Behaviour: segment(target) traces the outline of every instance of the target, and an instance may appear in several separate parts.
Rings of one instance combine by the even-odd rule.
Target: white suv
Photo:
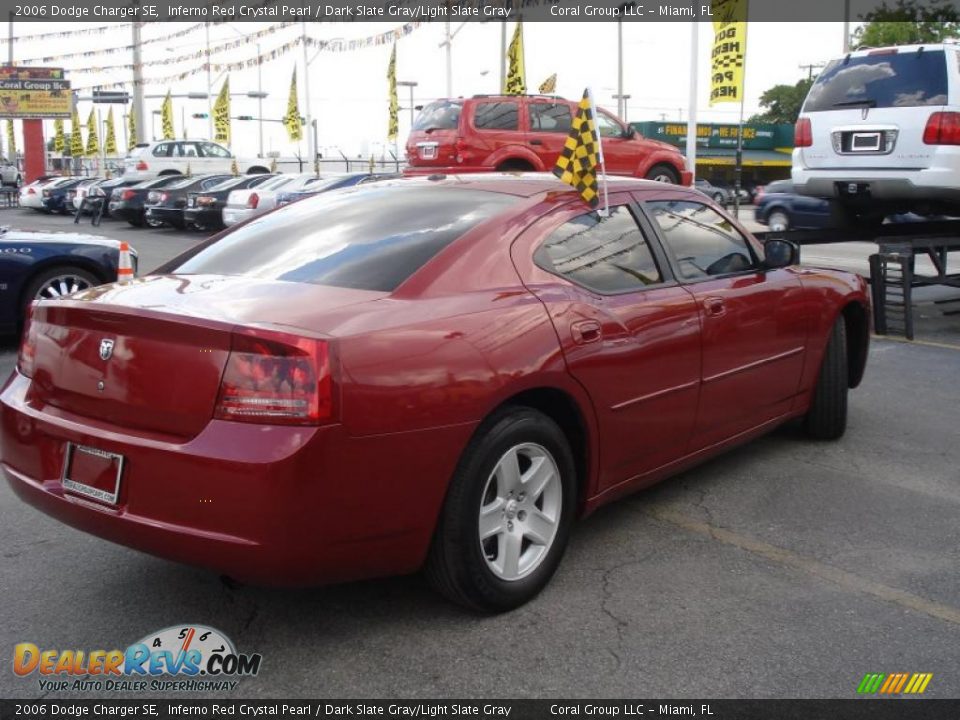
[[[268,167],[259,159],[247,160],[234,156],[228,149],[216,143],[202,140],[163,140],[150,143],[137,145],[127,155],[124,160],[123,175],[124,179],[141,180],[152,179],[161,175],[182,174],[211,174],[232,172],[232,164],[236,161],[239,174],[269,173]]]
[[[960,214],[960,48],[954,45],[932,44],[861,50],[832,61],[812,85],[796,125],[792,178],[797,193],[824,198],[835,198],[856,217],[880,219],[886,214],[911,211],[926,214]]]

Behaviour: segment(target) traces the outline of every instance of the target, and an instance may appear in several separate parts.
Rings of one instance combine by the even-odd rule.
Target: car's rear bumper
[[[242,208],[232,208],[228,206],[222,210],[222,221],[224,225],[231,226],[245,221],[261,213],[258,209]]]
[[[173,208],[158,206],[150,206],[145,209],[144,216],[147,219],[159,221],[175,225],[182,225],[184,221],[184,210],[180,208]]]
[[[798,155],[795,150],[792,179],[796,193],[804,195],[825,198],[838,198],[854,200],[859,193],[865,199],[884,201],[935,201],[960,202],[960,155],[954,166],[935,166],[923,169],[809,168],[797,160]],[[860,185],[858,192],[851,196],[845,189],[852,185]]]
[[[222,224],[222,208],[188,208],[183,211],[183,218],[186,223],[200,223],[208,227],[218,226]]]
[[[111,541],[183,563],[205,567],[241,580],[263,584],[308,585],[416,571],[422,564],[458,453],[474,429],[471,425],[358,438],[350,437],[341,425],[310,428],[261,425],[213,420],[195,437],[181,442],[157,435],[139,434],[48,406],[39,407],[30,400],[30,380],[15,371],[0,395],[0,433],[2,437],[2,468],[11,487],[22,500],[69,525]],[[124,456],[117,506],[107,506],[64,491],[61,476],[67,441]]]

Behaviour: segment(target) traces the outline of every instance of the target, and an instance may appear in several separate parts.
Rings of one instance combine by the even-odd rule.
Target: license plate
[[[852,136],[851,150],[855,152],[867,152],[880,150],[880,133],[875,132],[871,133],[854,133]]]
[[[193,197],[188,200],[188,207],[192,208],[196,206],[196,201]]]
[[[121,477],[124,464],[124,456],[117,454],[69,442],[67,442],[61,481],[65,491],[83,496],[110,505],[116,505],[119,496]]]
[[[423,159],[432,159],[436,158],[437,154],[437,145],[424,145],[419,148],[420,150],[420,157]]]

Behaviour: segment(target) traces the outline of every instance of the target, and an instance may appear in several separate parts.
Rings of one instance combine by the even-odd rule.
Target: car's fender
[[[682,157],[676,153],[663,149],[658,148],[649,152],[645,152],[641,155],[640,160],[634,173],[635,177],[644,178],[653,167],[660,164],[665,164],[671,166],[676,172],[682,183],[685,177],[688,177],[686,170],[682,163]]]

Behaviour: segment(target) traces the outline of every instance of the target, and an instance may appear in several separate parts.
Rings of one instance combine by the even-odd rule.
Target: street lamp
[[[397,81],[396,85],[400,87],[405,87],[409,88],[409,97],[410,103],[409,105],[411,129],[414,122],[414,88],[418,87],[418,82],[414,81]]]

